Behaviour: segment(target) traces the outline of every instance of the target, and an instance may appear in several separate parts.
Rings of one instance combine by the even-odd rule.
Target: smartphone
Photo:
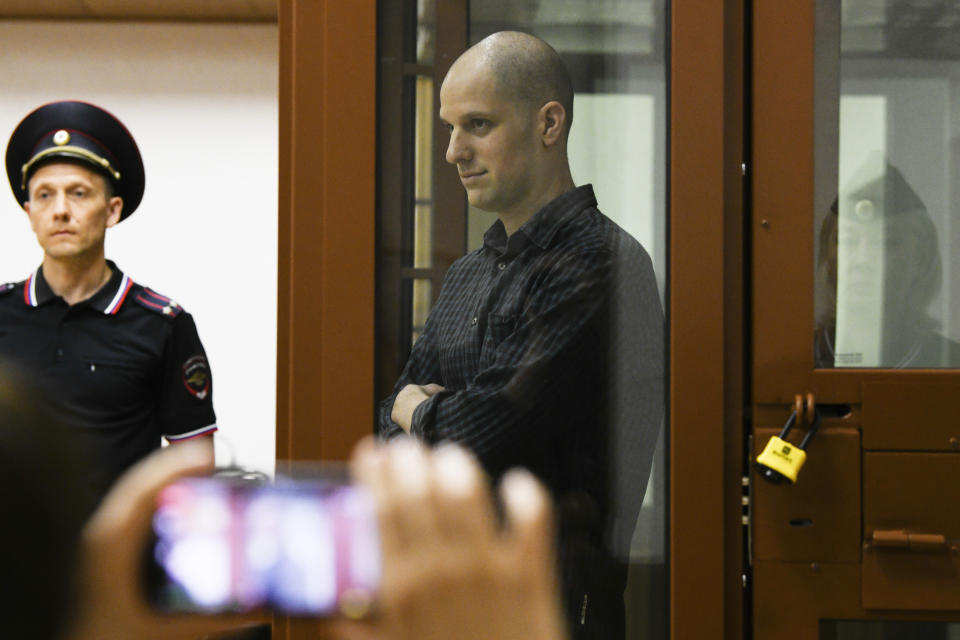
[[[146,553],[146,597],[157,610],[173,613],[213,614],[270,611],[298,617],[328,617],[341,615],[356,619],[371,614],[380,578],[380,547],[373,499],[365,490],[338,477],[303,480],[278,480],[274,482],[250,482],[232,478],[198,477],[181,479],[160,491],[152,523],[152,538]]]

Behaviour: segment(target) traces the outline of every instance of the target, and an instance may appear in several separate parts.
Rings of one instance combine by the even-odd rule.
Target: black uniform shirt
[[[89,445],[98,472],[92,486],[101,494],[123,470],[161,445],[161,435],[171,442],[213,433],[217,428],[212,403],[212,380],[204,351],[191,316],[172,300],[132,281],[110,261],[112,278],[93,297],[72,306],[53,293],[43,276],[42,266],[23,283],[0,285],[0,357],[38,388],[55,413],[80,433],[81,441]]]

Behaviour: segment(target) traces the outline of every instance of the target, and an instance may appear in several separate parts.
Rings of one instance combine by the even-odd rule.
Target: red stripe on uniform
[[[145,288],[144,291],[154,297],[160,300],[165,303],[169,303],[173,300],[170,298],[157,293],[149,288]]]
[[[128,282],[126,287],[120,299],[117,303],[114,308],[111,312],[111,314],[116,314],[122,306],[125,299],[129,291],[133,287],[133,280],[128,278]]]
[[[158,309],[162,310],[165,306],[154,302],[150,301],[146,299],[142,296],[138,295],[136,299],[144,304],[152,307]]]

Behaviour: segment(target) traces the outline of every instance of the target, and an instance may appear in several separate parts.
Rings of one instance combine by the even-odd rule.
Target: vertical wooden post
[[[742,1],[701,0],[671,3],[670,70],[670,360],[670,626],[673,640],[742,637],[742,593],[739,581],[741,563],[740,486],[743,433],[742,422],[744,362],[743,353],[744,254],[743,189],[743,83],[744,9]]]
[[[373,423],[375,206],[376,0],[279,0],[280,52],[278,338],[277,375],[277,460],[345,459],[356,440],[371,432]],[[318,625],[277,619],[273,636],[290,640],[321,637]]]

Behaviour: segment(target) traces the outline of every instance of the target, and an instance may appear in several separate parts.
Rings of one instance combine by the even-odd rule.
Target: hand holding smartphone
[[[159,610],[172,613],[217,614],[268,610],[299,617],[365,617],[372,609],[380,579],[380,546],[373,498],[363,488],[334,477],[305,480],[282,480],[267,484],[227,478],[184,478],[162,489],[153,519],[153,539],[147,551],[146,585],[148,601]]]

